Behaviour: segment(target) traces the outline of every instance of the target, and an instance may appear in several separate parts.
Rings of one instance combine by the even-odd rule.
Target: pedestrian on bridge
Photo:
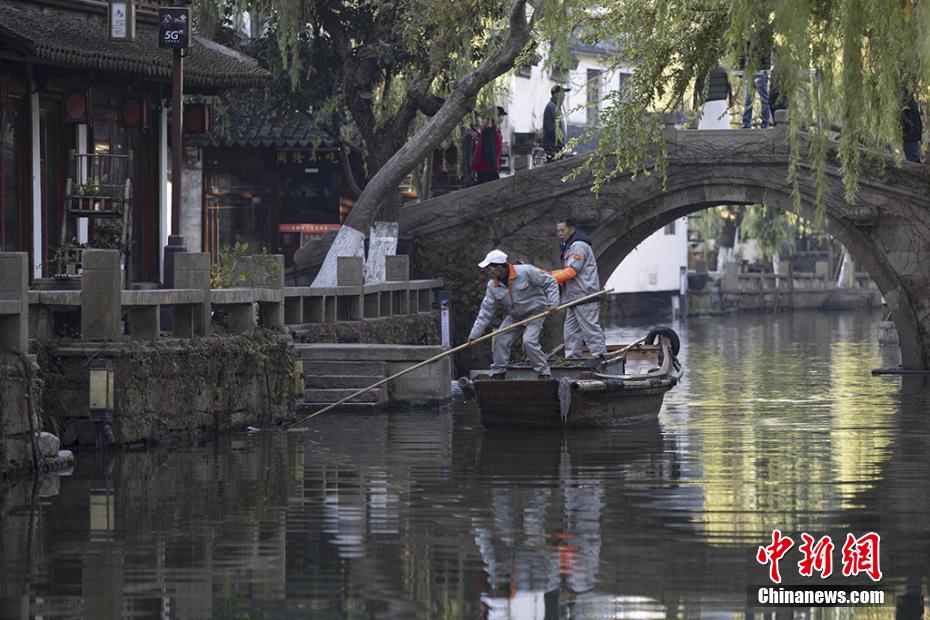
[[[753,119],[753,89],[759,95],[761,110],[761,128],[767,128],[770,122],[771,112],[769,94],[769,73],[772,67],[773,43],[771,30],[767,26],[747,46],[747,55],[739,57],[739,68],[743,73],[743,89],[744,111],[742,119],[742,128],[747,130],[751,127]],[[753,71],[750,71],[750,56],[756,57],[757,63]]]
[[[532,265],[509,263],[507,255],[502,251],[494,249],[478,265],[489,275],[485,296],[469,336],[469,341],[479,338],[485,331],[497,311],[506,310],[506,316],[499,328],[504,328],[511,324],[548,310],[553,311],[559,307],[559,287],[555,279],[547,272]],[[538,340],[545,318],[538,318],[523,327],[523,351],[541,380],[550,378],[550,367]],[[506,378],[506,371],[509,360],[511,345],[519,329],[492,338],[492,379],[502,380]]]
[[[478,184],[498,179],[501,169],[503,139],[501,128],[503,118],[507,113],[502,106],[496,106],[496,116],[489,116],[484,120],[471,162],[472,169],[476,174]]]
[[[732,97],[732,93],[726,69],[718,64],[705,75],[699,73],[695,86],[695,104],[701,94],[707,87],[707,95],[702,107],[702,112],[697,129],[730,129],[730,122],[728,111]]]
[[[545,107],[543,121],[542,146],[546,153],[547,163],[555,160],[559,152],[564,148],[566,131],[564,125],[564,120],[562,112],[562,105],[566,91],[571,89],[557,84],[551,88],[551,98]]]
[[[590,239],[576,230],[575,222],[567,218],[557,222],[556,232],[560,244],[561,268],[551,273],[561,287],[561,304],[601,291],[596,260]],[[565,359],[577,359],[582,357],[582,346],[586,345],[592,355],[598,357],[606,357],[606,348],[605,337],[599,321],[600,307],[600,299],[594,299],[566,309],[564,332]]]

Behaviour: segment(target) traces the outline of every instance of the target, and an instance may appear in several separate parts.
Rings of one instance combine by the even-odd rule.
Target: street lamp
[[[91,362],[89,377],[89,419],[94,425],[96,433],[96,445],[97,451],[116,442],[110,425],[115,407],[115,384],[113,366],[111,360],[102,360],[96,359]]]
[[[112,413],[114,409],[115,394],[113,365],[110,359],[102,360],[96,359],[91,362],[89,384],[89,403],[90,421],[107,423],[112,422]]]

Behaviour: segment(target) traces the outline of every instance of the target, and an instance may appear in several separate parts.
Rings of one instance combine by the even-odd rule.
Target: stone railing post
[[[195,289],[202,290],[204,294],[203,302],[199,305],[192,308],[190,312],[176,312],[176,329],[182,333],[205,337],[210,334],[211,320],[211,265],[209,253],[202,253],[183,252],[174,254],[174,282],[175,288],[184,289]]]
[[[364,286],[364,259],[361,257],[349,256],[351,257],[337,257],[337,286]]]
[[[385,280],[388,282],[404,282],[408,283],[403,290],[395,290],[390,292],[392,300],[392,315],[403,315],[408,314],[410,305],[409,300],[410,293],[409,288],[409,256],[405,255],[392,255],[385,257]]]
[[[727,292],[736,292],[740,290],[739,275],[739,263],[733,262],[729,262],[724,264],[723,290]]]
[[[100,341],[115,341],[122,338],[120,252],[115,250],[85,249],[82,254],[83,269],[81,295],[81,340]]]
[[[393,255],[385,257],[385,261],[386,281],[409,281],[409,256],[405,255]]]
[[[364,258],[355,256],[337,257],[337,287],[355,287],[357,291],[350,293],[338,292],[336,298],[336,320],[359,320],[363,318],[363,296],[365,280],[364,269]]]
[[[817,261],[815,264],[815,270],[818,280],[819,288],[826,288],[829,284],[829,261]]]
[[[28,353],[28,325],[29,321],[28,286],[28,254],[21,252],[15,253],[0,253],[0,306],[4,306],[0,311],[0,350],[10,350],[23,353]]]
[[[263,327],[272,328],[281,328],[285,325],[284,292],[284,255],[269,254],[267,255],[253,256],[251,262],[253,288],[273,289],[277,293],[274,301],[269,300],[259,301],[260,317],[260,323]]]

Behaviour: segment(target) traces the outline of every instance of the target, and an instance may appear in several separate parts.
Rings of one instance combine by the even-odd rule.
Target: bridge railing
[[[756,292],[777,291],[782,292],[812,290],[823,290],[836,288],[836,283],[828,272],[826,262],[818,263],[816,272],[805,272],[789,271],[786,260],[782,265],[779,274],[771,273],[739,273],[739,263],[728,263],[725,268],[721,282],[723,292]],[[857,272],[851,284],[853,288],[875,288],[875,284],[867,272]]]
[[[176,289],[122,290],[119,254],[113,250],[86,250],[80,290],[28,290],[28,255],[24,253],[0,253],[0,349],[28,352],[28,338],[49,339],[60,336],[89,341],[154,340],[163,336],[163,309],[171,308],[170,337],[183,338],[208,335],[221,323],[225,331],[237,334],[258,325],[275,328],[307,324],[371,320],[430,312],[437,302],[442,280],[410,280],[408,256],[387,256],[387,282],[365,285],[361,257],[339,258],[336,288],[284,287],[282,255],[248,257],[240,268],[245,284],[234,288],[211,288],[210,256],[205,253],[176,253],[174,271]]]

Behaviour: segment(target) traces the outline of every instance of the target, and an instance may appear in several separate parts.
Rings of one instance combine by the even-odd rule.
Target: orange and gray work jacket
[[[560,303],[565,303],[597,292],[601,290],[595,256],[591,245],[587,238],[576,233],[564,244],[561,256],[561,269],[552,272],[553,276],[560,285],[562,294]]]
[[[468,339],[475,339],[483,334],[497,310],[503,308],[514,321],[518,321],[558,305],[559,297],[559,286],[551,274],[532,265],[523,264],[519,265],[509,265],[509,277],[506,284],[494,279],[488,281],[486,292],[477,317]]]

